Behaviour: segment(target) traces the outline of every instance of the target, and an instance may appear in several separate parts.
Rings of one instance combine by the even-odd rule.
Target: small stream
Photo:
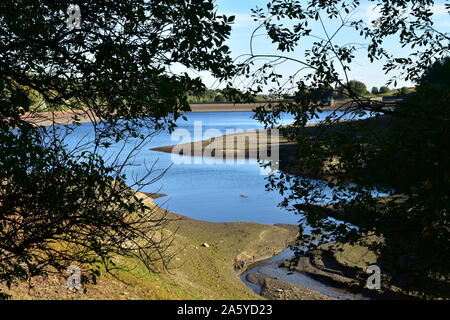
[[[269,260],[260,263],[248,270],[240,276],[241,280],[257,294],[261,295],[262,288],[258,285],[252,283],[247,280],[247,275],[251,273],[257,273],[291,283],[302,286],[333,298],[344,300],[369,300],[369,298],[361,294],[353,293],[348,292],[342,289],[336,288],[313,278],[309,275],[298,272],[288,270],[285,268],[278,267],[278,261],[290,259],[295,255],[290,249],[283,250],[283,252]]]

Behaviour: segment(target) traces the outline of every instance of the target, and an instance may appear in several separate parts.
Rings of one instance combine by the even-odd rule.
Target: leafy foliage
[[[338,89],[339,95],[341,97],[346,97],[350,95],[350,92],[353,92],[355,95],[360,96],[365,96],[367,93],[367,89],[366,85],[362,82],[357,80],[350,80],[350,81],[346,83],[345,87],[341,85]]]
[[[61,271],[74,262],[91,269],[93,278],[99,272],[94,267],[98,262],[110,267],[115,255],[133,256],[152,268],[161,261],[164,267],[171,256],[166,253],[170,243],[163,230],[168,218],[150,206],[125,184],[124,172],[135,152],[108,162],[102,156],[106,149],[119,142],[127,143],[132,138],[141,139],[134,152],[159,130],[175,128],[174,120],[190,109],[186,93],[202,94],[205,89],[199,78],[169,72],[174,63],[199,71],[209,71],[220,80],[233,74],[229,49],[223,42],[230,34],[232,17],[218,16],[211,0],[117,1],[108,0],[90,1],[72,1],[4,0],[0,4],[0,281],[8,284],[53,270]],[[82,116],[92,121],[93,134],[91,141],[81,141],[72,149],[63,140],[73,132],[74,126],[40,128],[34,120],[43,117],[54,123],[55,110],[64,110],[72,115],[76,126]],[[81,12],[81,28],[66,28],[68,4],[78,5]],[[157,179],[149,168],[148,173],[131,186],[138,190]],[[35,114],[37,109],[48,113]]]
[[[365,95],[367,92],[367,88],[365,84],[363,82],[355,80],[352,80],[347,83],[347,86],[351,88],[351,89],[356,95],[361,96]]]
[[[385,86],[381,86],[379,92],[382,94],[389,93],[391,90],[390,91],[389,87]]]
[[[371,1],[381,15],[374,21],[355,20],[353,14],[362,4],[358,1],[302,1],[272,0],[266,7],[253,9],[253,16],[261,23],[253,35],[260,34],[263,30],[279,50],[278,54],[259,54],[255,48],[255,36],[250,39],[250,51],[239,65],[240,73],[251,80],[242,96],[268,89],[281,96],[293,92],[302,92],[294,100],[278,104],[269,104],[256,110],[255,118],[270,126],[275,126],[283,113],[293,114],[295,120],[294,125],[283,133],[298,144],[294,161],[281,163],[283,171],[268,178],[267,188],[277,190],[285,197],[280,205],[300,215],[300,228],[311,227],[311,233],[304,233],[301,238],[304,248],[310,249],[329,242],[359,243],[377,252],[384,275],[390,276],[390,283],[426,296],[448,296],[449,292],[449,208],[448,193],[450,189],[448,147],[449,104],[448,53],[450,46],[450,35],[435,29],[433,22],[432,1]],[[358,53],[363,50],[371,62],[379,61],[383,63],[383,68],[391,77],[387,84],[396,86],[399,78],[418,83],[417,92],[397,106],[368,98],[363,86],[349,81],[348,75]],[[306,126],[308,121],[316,119],[325,105],[333,87],[351,100],[339,107],[345,115],[334,113],[315,126]],[[384,45],[386,40],[396,38],[400,46],[409,48],[408,56],[398,56],[399,52],[389,52]],[[287,76],[278,72],[279,64],[290,62],[292,74]],[[351,43],[339,35],[344,28],[356,36]],[[350,120],[362,116],[371,118],[357,121],[340,121],[345,117]],[[390,90],[384,85],[379,93],[385,93]],[[363,45],[358,44],[357,36]]]
[[[372,87],[371,92],[371,93],[375,95],[380,93],[378,87]]]

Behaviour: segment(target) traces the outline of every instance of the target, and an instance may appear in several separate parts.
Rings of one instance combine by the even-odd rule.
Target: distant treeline
[[[379,96],[385,97],[388,96],[402,96],[415,91],[414,88],[409,88],[405,87],[398,89],[391,89],[385,86],[379,88],[373,87],[370,92],[362,81],[352,80],[345,85],[355,93],[360,96],[371,98]],[[187,93],[187,101],[190,103],[221,103],[232,102],[231,94],[226,94],[226,89],[206,89],[201,95],[194,95]],[[26,87],[20,86],[22,90],[26,93],[26,97],[23,97],[21,105],[27,111],[48,111],[50,110],[45,98],[30,87]],[[265,102],[293,100],[302,93],[298,92],[292,95],[274,96],[263,94],[253,95],[251,99],[255,102]],[[324,89],[328,98],[332,99],[341,100],[345,99],[349,96],[346,88],[340,87],[335,88],[331,87]],[[78,86],[82,87],[82,79],[80,82],[67,84],[67,90],[75,90]],[[55,85],[55,81],[60,84],[66,81],[62,79],[49,79],[49,83]],[[66,106],[62,102],[60,107],[55,107],[55,104],[52,105],[52,110],[65,110]],[[55,92],[49,89],[48,96],[55,98],[64,98],[62,97],[55,97]],[[35,80],[38,76],[30,74],[30,81]],[[14,80],[10,80],[13,85],[17,86]],[[83,109],[82,104],[78,108]]]

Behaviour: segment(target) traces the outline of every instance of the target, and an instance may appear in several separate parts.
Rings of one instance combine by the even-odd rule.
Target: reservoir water
[[[133,165],[127,169],[127,176],[130,181],[135,177],[142,176],[146,170],[144,164],[148,167],[155,163],[155,177],[158,170],[168,169],[162,179],[147,187],[141,191],[152,193],[163,193],[169,195],[156,200],[159,205],[173,212],[197,219],[215,222],[232,222],[239,221],[269,224],[281,223],[296,224],[299,217],[276,206],[283,198],[276,192],[269,192],[265,190],[266,176],[261,173],[260,165],[255,160],[248,160],[243,164],[172,164],[171,154],[149,150],[152,148],[176,144],[187,141],[173,141],[167,130],[158,134],[142,147],[133,160]],[[193,135],[195,122],[201,121],[203,133],[212,128],[217,130],[204,138],[226,134],[226,130],[246,130],[262,128],[261,124],[252,118],[252,112],[202,112],[187,114],[187,121],[181,119],[177,121],[178,128],[185,129]],[[71,147],[79,142],[82,136],[89,139],[93,132],[91,123],[82,123],[72,134],[65,138],[65,142]],[[125,145],[121,156],[124,157],[135,145],[135,141],[131,140]],[[292,117],[285,115],[282,120],[281,124],[287,124],[292,122]],[[331,111],[324,111],[316,121],[328,116]],[[107,153],[113,153],[122,146],[118,145],[109,149]]]

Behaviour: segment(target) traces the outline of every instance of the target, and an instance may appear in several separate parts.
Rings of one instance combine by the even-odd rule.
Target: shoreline
[[[12,295],[12,299],[105,299],[109,300],[138,299],[159,299],[164,300],[205,299],[224,300],[222,299],[254,300],[263,299],[244,284],[239,277],[241,271],[250,265],[270,258],[280,253],[293,241],[297,238],[297,228],[293,226],[279,225],[269,225],[245,222],[229,222],[215,223],[193,219],[176,213],[168,212],[168,218],[171,220],[164,231],[174,235],[174,243],[167,254],[176,253],[170,264],[171,270],[156,273],[150,272],[136,261],[118,257],[117,259],[129,269],[114,276],[103,274],[96,285],[90,284],[84,286],[88,291],[72,292],[67,289],[65,275],[52,275],[46,278],[38,277],[32,279],[32,289],[28,288],[28,283],[23,282],[13,285],[10,289],[0,286],[4,292]],[[166,212],[155,204],[153,199],[142,193],[138,193],[146,205],[161,213]]]
[[[152,148],[150,150],[161,152],[170,153],[188,156],[198,156],[201,151],[200,156],[207,152],[209,157],[220,159],[224,159],[231,156],[234,159],[270,159],[272,155],[271,150],[278,147],[280,152],[285,152],[285,149],[295,146],[295,143],[289,141],[282,136],[274,138],[269,134],[267,129],[252,129],[244,132],[240,132],[216,137],[204,140],[177,144]],[[245,137],[244,140],[240,140],[241,137]]]
[[[96,120],[94,115],[84,110],[71,110],[67,111],[38,111],[28,112],[21,116],[21,119],[40,126],[49,126],[53,124],[68,124],[74,122],[74,117],[78,118],[80,123],[92,122],[92,121]],[[190,113],[219,112],[249,112],[264,104],[243,104],[221,103],[200,103],[198,104],[190,104],[191,109]]]
[[[4,292],[11,294],[13,299],[105,299],[109,300],[140,299],[169,299],[174,300],[195,299],[211,299],[256,300],[260,299],[279,300],[332,300],[341,299],[352,294],[363,294],[365,289],[357,286],[356,279],[340,272],[345,265],[339,261],[340,268],[330,268],[327,262],[323,263],[323,256],[315,254],[301,259],[293,264],[290,260],[275,259],[298,239],[298,226],[281,224],[269,225],[245,222],[228,222],[216,223],[193,219],[176,213],[168,212],[168,218],[172,219],[167,228],[167,232],[174,232],[174,244],[171,250],[178,252],[171,264],[172,269],[168,272],[152,273],[132,261],[121,261],[131,268],[114,277],[107,274],[102,275],[96,285],[90,284],[86,285],[87,292],[71,292],[66,288],[64,275],[33,279],[33,288],[28,288],[28,283],[20,283],[12,286],[10,290],[0,286]],[[340,288],[343,297],[330,295],[325,292],[309,287],[307,283],[294,283],[279,275],[283,272],[291,275],[297,273],[312,277],[331,289]],[[150,208],[163,211],[147,194],[139,193]],[[256,268],[272,268],[273,273],[249,272]],[[258,294],[247,284],[243,277],[249,282],[258,286],[262,291]],[[374,298],[398,298],[398,296],[379,296]],[[366,290],[364,296],[373,296]]]
[[[251,290],[239,277],[253,266],[258,267],[268,260],[272,259],[285,250],[290,243],[296,240],[296,236],[293,236],[293,231],[297,226],[290,227],[275,225],[271,226],[267,225],[241,222],[225,223],[212,223],[205,221],[197,220],[173,213],[169,215],[181,218],[182,240],[189,248],[188,253],[183,255],[189,259],[198,255],[198,250],[220,249],[224,241],[230,241],[228,252],[221,252],[217,259],[210,259],[208,264],[193,262],[197,267],[193,270],[185,272],[190,279],[196,276],[195,272],[202,268],[204,273],[209,273],[210,277],[198,279],[194,285],[202,287],[209,287],[210,280],[224,276],[222,272],[216,272],[211,266],[221,262],[221,268],[228,276],[231,268],[235,277],[230,277],[221,285],[229,291],[231,287],[239,286],[236,281],[241,283],[246,289],[240,288],[235,294],[247,296]],[[334,298],[303,286],[291,283],[265,275],[253,276],[254,282],[265,288],[262,297],[272,299],[331,299]],[[227,154],[224,141],[231,136],[249,134],[246,132],[222,136],[207,140],[183,144],[190,147],[201,144],[202,153],[206,146],[214,142],[222,146],[223,154]],[[280,140],[275,144],[270,143],[270,148],[276,146],[280,147],[280,160],[292,153],[293,143],[280,136]],[[254,150],[260,148],[259,141],[254,145],[246,145],[241,149],[236,148],[232,149],[233,156],[248,158]],[[60,121],[69,121],[74,114],[62,112],[54,118]],[[177,145],[159,147],[151,149],[156,151],[172,153],[175,146],[183,146]],[[321,271],[326,274],[318,275],[326,278],[333,277],[334,270]],[[165,194],[148,193],[144,194],[153,199],[166,196]],[[299,268],[295,268],[295,272],[315,274],[314,272]],[[196,241],[195,236],[200,231],[205,237]],[[257,134],[265,129],[251,130],[251,134]],[[246,237],[242,237],[243,233],[248,234],[249,230],[254,230]],[[237,227],[240,232],[230,236]],[[205,110],[196,112],[223,112],[217,111]],[[266,240],[263,235],[267,233],[271,235]],[[217,242],[215,238],[221,234],[221,239]],[[179,258],[180,263],[184,264],[183,258]],[[91,119],[85,119],[87,123]],[[230,298],[236,299],[236,295]],[[313,127],[315,123],[308,126]],[[228,261],[226,265],[222,263]],[[211,292],[206,296],[211,296]]]
[[[382,292],[378,292],[366,289],[364,284],[367,277],[365,271],[369,265],[376,264],[376,257],[370,252],[361,247],[351,246],[346,246],[343,253],[337,253],[328,246],[324,246],[318,252],[311,252],[308,256],[299,258],[293,266],[289,260],[278,261],[288,274],[299,274],[300,278],[308,277],[330,289],[329,292],[338,291],[342,293],[331,296],[324,294],[327,290],[317,291],[310,287],[293,282],[285,281],[277,275],[283,271],[273,271],[274,276],[258,273],[251,273],[250,280],[246,275],[245,283],[250,282],[250,289],[255,285],[260,287],[262,296],[271,299],[301,299],[311,297],[314,293],[317,299],[399,299],[411,298],[395,290],[384,288]],[[201,150],[202,154],[208,148],[215,147],[217,151],[205,156],[221,159],[224,155],[231,155],[235,159],[243,158],[248,159],[254,150],[261,146],[253,138],[253,145],[249,143],[240,147],[232,146],[232,150],[227,150],[226,139],[235,140],[236,136],[256,134],[263,129],[246,132],[221,136],[215,138],[175,145],[152,148],[151,150],[162,152],[194,156],[194,149]],[[280,147],[280,164],[291,156],[296,145],[281,136],[279,141],[273,144],[269,148],[276,146]],[[248,269],[244,270],[243,275],[252,269],[257,269],[267,264],[265,260],[271,260],[275,257],[270,257],[256,263]],[[288,173],[299,174],[300,171],[303,176],[308,176],[301,168],[295,168]],[[308,175],[312,178],[325,180],[331,178],[326,176],[316,176]],[[277,263],[273,262],[269,268],[276,269]],[[311,124],[307,130],[313,129],[315,124]],[[355,255],[359,257],[356,262],[354,259]],[[330,216],[337,216],[330,213]],[[370,256],[370,261],[366,259]]]
[[[94,121],[96,118],[92,113],[85,110],[70,110],[66,111],[35,111],[27,112],[21,116],[21,119],[39,126],[49,126],[55,124],[59,125],[66,124],[74,123],[74,117],[77,117],[80,123],[85,123]],[[256,108],[267,104],[267,102],[261,102],[259,103],[251,103],[247,104],[239,103],[236,104],[232,103],[190,103],[191,111],[184,114],[195,113],[218,112],[251,112]],[[325,107],[321,110],[336,110],[338,106],[332,107]]]

